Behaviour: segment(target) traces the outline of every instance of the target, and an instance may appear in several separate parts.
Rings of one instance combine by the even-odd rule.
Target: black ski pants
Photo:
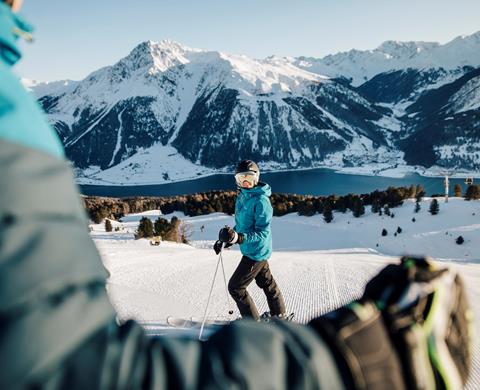
[[[268,261],[256,261],[244,256],[243,256],[238,266],[230,279],[228,286],[229,293],[235,301],[242,317],[251,317],[257,321],[259,318],[259,313],[252,299],[247,290],[248,285],[255,279],[256,283],[265,293],[271,315],[285,315],[285,305],[283,297],[280,290],[271,273],[269,266]]]

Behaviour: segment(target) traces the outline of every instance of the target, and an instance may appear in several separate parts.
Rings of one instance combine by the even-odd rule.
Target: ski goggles
[[[257,172],[249,171],[247,172],[242,172],[235,174],[235,178],[236,182],[239,187],[243,187],[245,181],[251,184],[252,187],[256,185],[258,181],[259,176]]]

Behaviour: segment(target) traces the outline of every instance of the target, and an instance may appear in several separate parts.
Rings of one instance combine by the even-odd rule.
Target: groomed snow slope
[[[403,253],[428,253],[460,271],[465,279],[476,320],[475,324],[476,334],[480,332],[480,303],[477,298],[480,294],[480,202],[467,202],[461,199],[451,199],[447,205],[440,200],[440,214],[432,217],[428,212],[429,200],[422,201],[422,210],[416,215],[413,211],[413,202],[408,201],[401,208],[391,209],[396,218],[373,216],[368,207],[365,216],[357,219],[350,214],[334,214],[335,220],[327,225],[320,216],[303,217],[292,214],[273,218],[274,253],[270,261],[272,271],[284,294],[288,311],[293,311],[298,322],[305,323],[312,318],[342,305],[360,295],[367,281],[387,263],[394,261]],[[180,213],[175,214],[190,223],[193,231],[192,246],[163,242],[159,247],[151,246],[147,240],[134,240],[132,235],[141,217],[147,215],[154,221],[160,213],[156,210],[145,213],[125,217],[122,224],[114,222],[114,227],[121,225],[123,231],[106,233],[101,225],[94,225],[92,235],[102,255],[105,265],[111,274],[108,283],[109,295],[121,319],[134,318],[144,324],[150,335],[161,334],[169,331],[166,326],[166,318],[170,316],[202,318],[217,259],[211,248],[219,228],[226,224],[233,225],[233,217],[218,213],[204,216],[189,218]],[[227,303],[223,275],[218,273],[209,313],[210,318],[227,318],[230,307],[235,308],[234,318],[238,313],[231,300]],[[232,274],[241,256],[237,249],[225,250],[224,260],[227,279]],[[480,388],[480,349],[476,343],[474,369],[468,388]],[[262,291],[254,283],[248,288],[261,313],[268,309]],[[461,234],[466,241],[463,245],[455,245],[455,238]],[[386,228],[390,235],[382,238],[380,234],[382,228]],[[402,227],[402,233],[394,237],[397,226]],[[415,216],[416,222],[410,221]]]

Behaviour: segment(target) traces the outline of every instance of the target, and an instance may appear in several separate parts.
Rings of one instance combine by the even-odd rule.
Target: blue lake
[[[368,193],[377,190],[382,190],[391,186],[400,187],[398,186],[422,185],[428,195],[444,193],[443,178],[434,178],[424,177],[417,174],[409,174],[403,178],[391,178],[376,176],[369,176],[346,174],[340,174],[328,169],[313,169],[309,170],[265,173],[261,175],[261,180],[270,184],[274,193],[289,193],[319,195],[344,195],[350,193]],[[155,185],[121,186],[110,186],[84,185],[80,186],[82,194],[87,195],[116,197],[139,196],[162,196],[188,194],[216,190],[235,190],[235,184],[233,175],[219,174],[197,179],[167,184]],[[453,186],[458,182],[462,187],[462,193],[464,193],[466,186],[463,179],[450,179],[450,195],[453,196]]]

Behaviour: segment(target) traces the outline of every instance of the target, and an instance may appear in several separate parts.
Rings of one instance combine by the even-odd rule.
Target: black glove
[[[217,240],[214,244],[213,248],[216,254],[218,255],[222,250],[222,246],[223,244],[223,248],[228,248],[232,246],[232,244],[224,243],[219,240]]]
[[[221,252],[223,244],[221,241],[218,240],[214,243],[213,248],[214,250],[217,255]]]
[[[243,241],[243,234],[237,232],[231,228],[227,226],[226,226],[219,231],[219,241],[230,244],[234,244],[236,243],[241,244]]]
[[[218,240],[214,243],[213,248],[214,250],[217,255],[222,251],[223,245],[224,243],[219,240]]]

